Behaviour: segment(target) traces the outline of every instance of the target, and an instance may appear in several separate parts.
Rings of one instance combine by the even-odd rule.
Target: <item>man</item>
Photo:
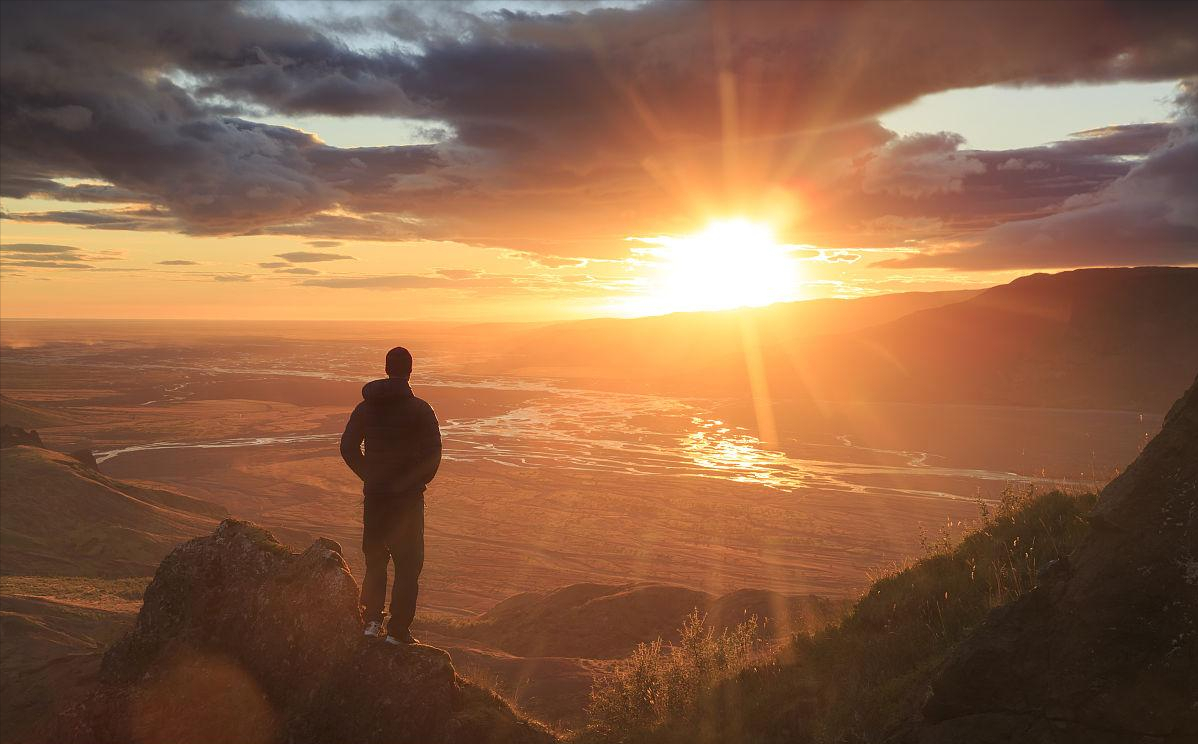
[[[442,447],[437,418],[428,403],[414,396],[409,384],[413,356],[403,347],[395,347],[386,355],[386,379],[375,380],[363,386],[363,401],[353,410],[339,444],[342,458],[364,484],[362,550],[367,564],[360,598],[366,622],[365,635],[398,645],[416,643],[409,630],[416,608],[418,581],[424,558],[424,490],[439,468]],[[389,561],[394,563],[394,577],[387,630],[383,630],[383,610]]]

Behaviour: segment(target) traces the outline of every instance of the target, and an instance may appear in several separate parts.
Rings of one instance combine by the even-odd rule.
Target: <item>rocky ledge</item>
[[[519,719],[503,702],[458,677],[445,651],[424,645],[397,647],[363,638],[357,586],[336,542],[321,538],[301,554],[292,552],[267,531],[251,523],[227,519],[211,535],[186,542],[164,559],[147,591],[135,628],[105,654],[98,690],[61,719],[55,741],[95,744],[221,742],[248,744],[325,744],[513,742],[549,742],[553,739],[536,725]]]

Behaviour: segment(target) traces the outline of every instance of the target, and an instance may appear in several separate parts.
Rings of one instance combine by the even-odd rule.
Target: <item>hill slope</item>
[[[922,310],[960,302],[979,294],[974,290],[960,291],[899,293],[856,299],[826,299],[784,303],[735,311],[689,312],[630,319],[600,318],[552,324],[505,340],[499,361],[488,365],[487,370],[531,369],[543,375],[578,378],[619,379],[644,390],[662,392],[662,385],[684,386],[692,383],[698,370],[715,370],[741,359],[742,333],[748,322],[764,340],[788,342],[819,335],[860,330]]]
[[[935,682],[917,741],[933,744],[968,741],[984,744],[1012,741],[1052,741],[1105,742],[1198,740],[1198,545],[1198,381],[1169,412],[1162,431],[1131,466],[1102,492],[1095,508],[1090,535],[1068,559],[1049,573],[1038,588],[1013,604],[995,611],[959,649]]]
[[[954,305],[922,311],[883,325],[809,346],[790,366],[813,397],[829,399],[936,401],[1164,411],[1185,390],[1198,366],[1198,269],[1143,267],[1128,269],[1096,269],[1026,276]]]
[[[35,447],[21,446],[0,450],[0,573],[7,575],[32,575],[116,577],[149,576],[159,561],[179,542],[210,530],[226,513],[222,507],[175,492],[111,478],[90,469],[71,456]]]
[[[758,359],[772,397],[790,399],[1005,404],[1163,412],[1186,387],[1198,365],[1198,268],[1144,267],[1122,269],[1091,269],[1026,276],[979,293],[936,293],[840,301],[840,305],[800,303],[758,309],[625,320],[582,321],[543,328],[513,346],[493,367],[590,378],[598,385],[649,389],[662,394],[724,396],[750,392],[748,367]]]

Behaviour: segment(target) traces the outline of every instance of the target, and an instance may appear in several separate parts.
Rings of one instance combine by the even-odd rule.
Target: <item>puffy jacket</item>
[[[414,395],[406,380],[398,378],[374,380],[363,387],[363,401],[357,405],[349,418],[340,442],[341,455],[351,470],[363,480],[365,494],[421,494],[436,474],[441,459],[442,445],[438,424],[434,411],[428,403]]]

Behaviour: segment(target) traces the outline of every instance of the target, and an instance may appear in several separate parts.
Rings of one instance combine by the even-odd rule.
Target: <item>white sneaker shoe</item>
[[[371,621],[365,626],[364,635],[365,637],[374,638],[381,638],[387,634],[383,629],[382,623],[377,621]]]

